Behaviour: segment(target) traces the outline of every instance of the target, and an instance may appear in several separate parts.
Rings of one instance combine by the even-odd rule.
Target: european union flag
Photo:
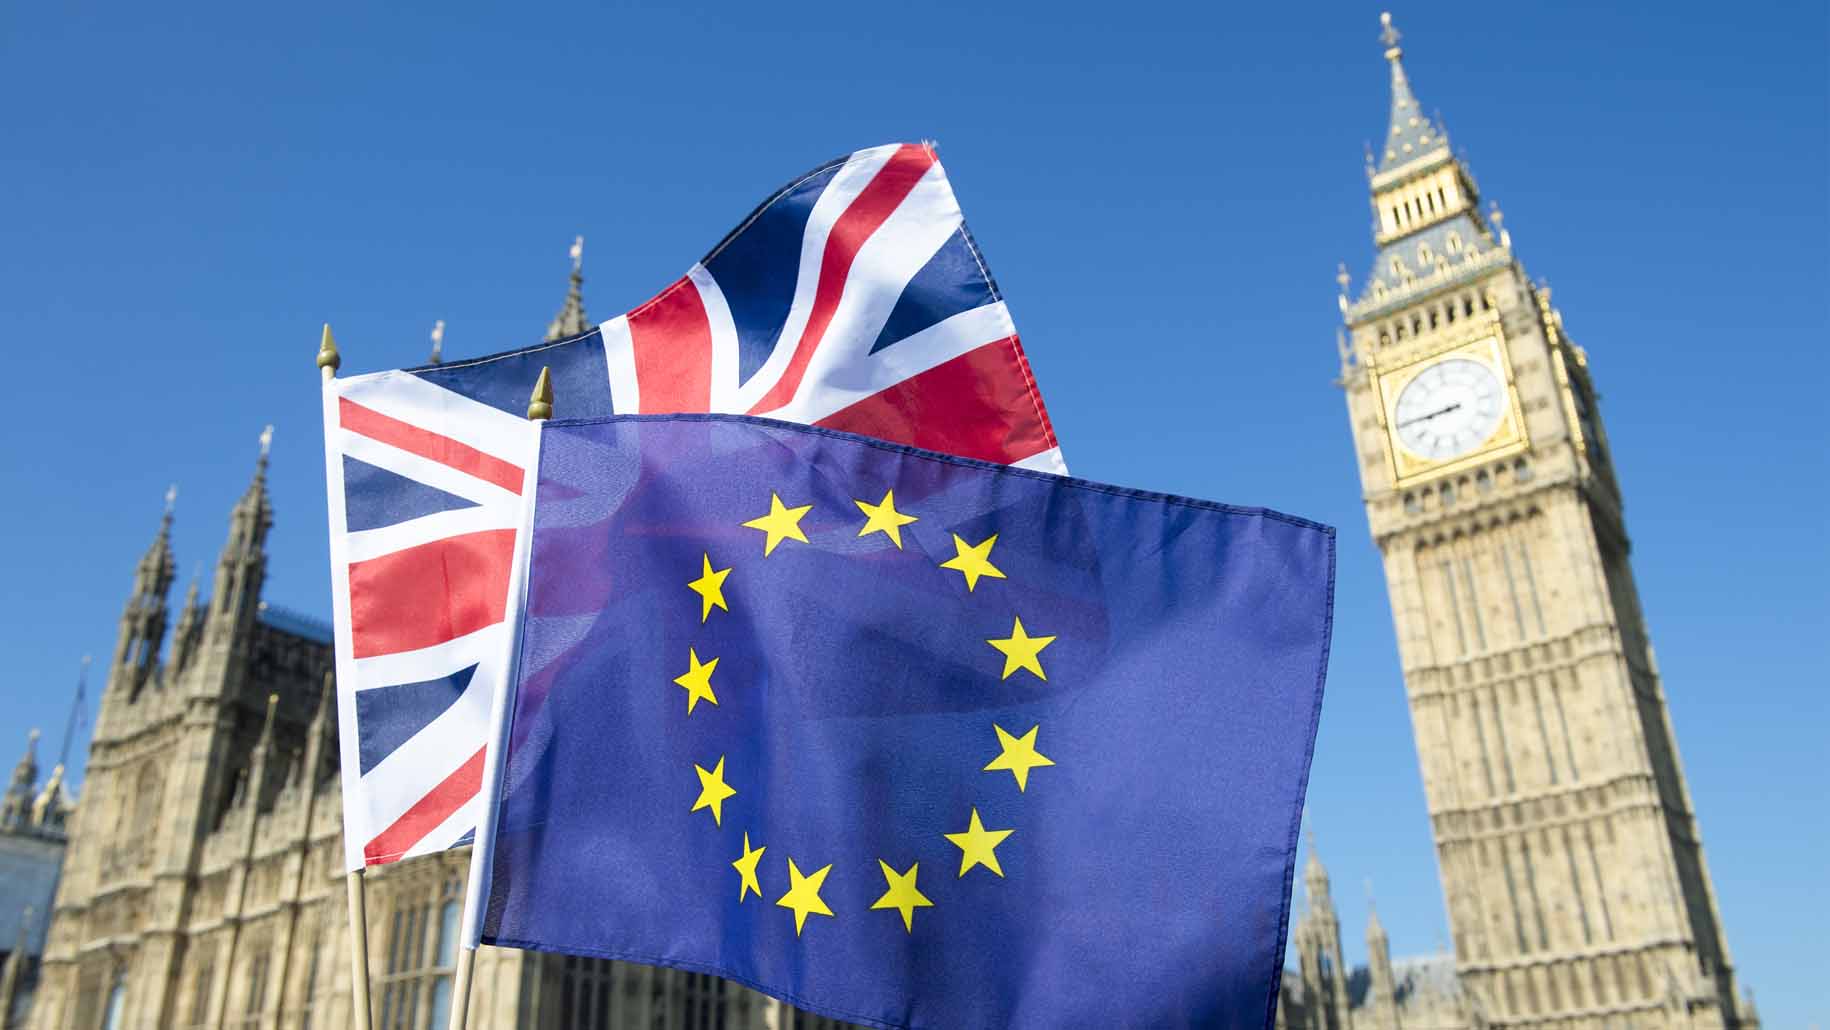
[[[752,418],[680,415],[548,423],[543,432],[523,631],[483,933],[486,942],[716,973],[833,1018],[884,1027],[1269,1026],[1280,981],[1296,840],[1330,635],[1334,531],[1287,515],[1147,493],[961,459],[818,429]]]

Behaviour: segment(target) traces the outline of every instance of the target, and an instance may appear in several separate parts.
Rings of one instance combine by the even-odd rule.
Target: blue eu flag
[[[719,974],[829,1017],[883,1027],[1269,1026],[1280,981],[1295,844],[1330,639],[1334,531],[1297,518],[1006,468],[802,426],[741,417],[679,415],[554,422],[543,430],[523,636],[512,697],[483,941]]]

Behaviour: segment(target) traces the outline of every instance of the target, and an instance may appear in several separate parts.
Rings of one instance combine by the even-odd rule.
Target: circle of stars
[[[959,878],[980,867],[1001,879],[1005,877],[996,849],[1017,831],[1013,828],[987,828],[977,807],[971,805],[964,829],[942,836],[960,852]],[[797,939],[804,932],[809,916],[836,917],[820,893],[833,866],[832,862],[806,872],[791,854],[784,859],[789,887],[773,904],[793,913]],[[1019,792],[1026,793],[1031,772],[1056,763],[1038,750],[1039,723],[1018,735],[993,722],[999,751],[981,771],[1010,773]],[[984,639],[1003,659],[1000,682],[1024,671],[1040,682],[1048,681],[1041,654],[1058,637],[1032,634],[1015,614],[1009,636]],[[906,932],[912,934],[916,910],[936,906],[917,886],[920,864],[912,861],[901,871],[881,856],[877,861],[886,889],[870,908],[898,914]],[[763,559],[771,558],[784,542],[810,543],[801,523],[814,505],[788,505],[772,490],[767,512],[740,524],[763,534]],[[958,572],[969,595],[985,580],[1007,580],[1007,575],[991,558],[999,536],[993,533],[974,544],[952,532],[953,556],[937,564],[942,569]],[[886,489],[880,502],[853,499],[865,520],[856,533],[857,539],[880,533],[899,550],[903,549],[902,529],[920,521],[920,517],[897,509],[893,489]],[[739,792],[725,778],[726,755],[719,755],[710,769],[694,762],[699,789],[690,811],[708,811],[716,827],[722,829],[722,804]],[[686,714],[690,719],[701,700],[716,708],[719,703],[712,681],[720,660],[716,655],[702,660],[695,648],[689,648],[686,670],[672,681],[686,692]],[[734,567],[717,568],[709,552],[703,552],[699,574],[685,584],[699,598],[701,625],[708,623],[714,610],[731,612],[724,589]],[[753,896],[765,901],[762,863],[768,845],[755,844],[745,829],[740,853],[730,864],[739,879],[738,905]]]

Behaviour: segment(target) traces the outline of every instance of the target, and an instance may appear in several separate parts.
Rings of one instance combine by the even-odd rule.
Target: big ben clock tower
[[[1383,559],[1460,979],[1488,1026],[1738,1028],[1756,1024],[1739,998],[1697,825],[1632,575],[1623,506],[1585,352],[1568,337],[1548,290],[1529,281],[1496,209],[1483,216],[1475,179],[1413,96],[1389,16],[1383,17],[1392,91],[1389,127],[1369,158],[1376,263],[1356,298],[1342,270],[1342,375],[1370,527]]]

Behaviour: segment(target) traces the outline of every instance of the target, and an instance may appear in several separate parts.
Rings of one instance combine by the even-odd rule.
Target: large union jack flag
[[[1001,294],[966,226],[944,171],[929,147],[904,143],[859,151],[813,170],[774,194],[691,270],[649,302],[578,337],[471,361],[329,380],[324,401],[347,858],[352,869],[467,843],[477,823],[491,706],[505,679],[516,615],[517,537],[532,489],[538,434],[522,415],[541,367],[551,369],[555,418],[646,412],[748,413],[831,427],[974,458],[1065,473],[1057,442]]]

